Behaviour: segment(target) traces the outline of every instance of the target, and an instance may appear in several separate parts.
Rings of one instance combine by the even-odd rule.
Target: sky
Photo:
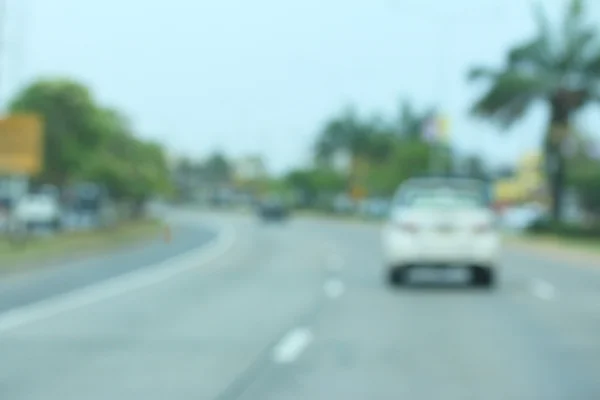
[[[270,169],[276,172],[307,162],[313,142],[325,120],[351,103],[366,116],[374,114],[394,115],[402,99],[408,99],[421,109],[437,104],[449,117],[452,143],[460,152],[481,154],[494,166],[514,162],[520,155],[538,148],[547,114],[541,105],[508,132],[500,131],[488,122],[469,117],[468,107],[484,87],[468,85],[465,74],[472,65],[500,66],[506,49],[535,33],[530,3],[523,0],[250,0],[7,0],[6,27],[0,88],[3,103],[21,86],[40,76],[69,75],[90,86],[101,103],[124,110],[142,136],[161,141],[174,153],[199,158],[217,150],[238,157],[248,154],[263,154]],[[581,122],[588,131],[600,123],[597,109],[584,112]],[[551,17],[556,18],[564,6],[563,0],[543,0]],[[589,19],[600,23],[600,2],[590,1]]]

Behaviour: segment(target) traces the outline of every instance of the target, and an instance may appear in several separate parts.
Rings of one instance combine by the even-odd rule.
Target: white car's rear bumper
[[[445,242],[438,239],[432,241],[425,238],[414,238],[409,235],[391,230],[384,230],[382,239],[384,258],[387,266],[403,266],[423,264],[462,265],[474,265],[492,267],[497,267],[501,244],[499,234],[489,233],[476,236],[463,240],[449,240]]]

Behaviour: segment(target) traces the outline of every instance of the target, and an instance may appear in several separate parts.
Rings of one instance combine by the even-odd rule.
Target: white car
[[[59,228],[61,215],[60,205],[57,199],[50,195],[44,194],[29,194],[20,199],[16,204],[14,211],[14,217],[17,223],[24,225],[29,228],[40,227],[49,228],[55,230]]]
[[[494,285],[501,244],[500,235],[497,228],[495,211],[490,206],[488,186],[485,182],[473,179],[461,178],[428,178],[412,178],[401,185],[394,196],[389,219],[383,229],[382,238],[387,280],[393,284],[405,283],[411,280],[454,276],[459,279],[467,279],[471,284],[490,287]]]

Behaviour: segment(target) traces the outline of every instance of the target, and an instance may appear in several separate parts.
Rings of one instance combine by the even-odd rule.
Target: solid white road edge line
[[[290,363],[296,360],[313,339],[313,336],[310,330],[306,328],[298,328],[291,331],[278,343],[273,352],[273,360],[277,363],[283,364]]]
[[[334,279],[327,281],[324,285],[324,290],[327,296],[333,298],[337,298],[343,294],[345,289],[344,285],[342,281],[335,279]]]
[[[534,279],[532,286],[532,291],[535,296],[544,300],[550,300],[555,297],[556,291],[553,285],[546,281],[539,279]]]
[[[116,297],[120,295],[157,284],[174,277],[179,274],[191,270],[214,260],[227,252],[235,242],[236,234],[232,227],[221,228],[215,239],[199,248],[176,256],[159,263],[94,284],[26,306],[4,312],[0,316],[0,334],[23,325],[36,321],[42,320],[64,312]]]

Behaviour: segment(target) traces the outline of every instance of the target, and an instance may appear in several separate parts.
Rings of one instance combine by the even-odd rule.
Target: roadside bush
[[[528,227],[527,232],[528,233],[536,235],[545,234],[549,234],[572,238],[600,238],[600,225],[583,226],[579,225],[553,222],[545,219],[543,220],[539,220]]]

